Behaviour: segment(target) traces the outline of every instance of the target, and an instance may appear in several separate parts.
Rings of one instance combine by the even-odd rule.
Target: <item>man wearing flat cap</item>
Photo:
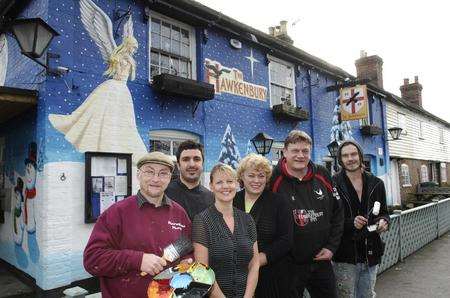
[[[145,155],[137,163],[137,176],[140,187],[139,192],[113,205],[101,214],[96,223],[84,252],[84,267],[91,274],[100,278],[102,297],[147,297],[147,289],[153,276],[160,272],[169,265],[162,257],[164,247],[176,241],[182,234],[190,238],[191,232],[191,223],[184,209],[165,195],[165,191],[170,181],[174,165],[170,157],[160,152],[153,152]],[[141,274],[142,271],[149,274]]]

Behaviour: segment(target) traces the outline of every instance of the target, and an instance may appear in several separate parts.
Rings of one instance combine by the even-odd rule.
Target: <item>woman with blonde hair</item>
[[[256,241],[256,232],[255,223],[249,215],[233,207],[233,200],[238,185],[235,171],[229,165],[219,164],[213,167],[210,176],[210,188],[214,195],[216,203],[194,217],[192,238],[194,249],[195,260],[211,266],[216,275],[216,282],[213,287],[211,297],[243,297],[250,298],[254,296],[254,292],[257,284],[259,264],[258,257],[258,245]]]
[[[293,223],[291,215],[286,201],[266,188],[272,173],[272,167],[269,161],[265,157],[252,153],[241,160],[237,172],[238,179],[244,189],[237,193],[233,203],[235,207],[250,214],[256,223],[259,255],[258,256],[260,268],[258,285],[255,293],[255,297],[288,297],[290,286],[290,265],[288,259],[288,254],[291,248]]]

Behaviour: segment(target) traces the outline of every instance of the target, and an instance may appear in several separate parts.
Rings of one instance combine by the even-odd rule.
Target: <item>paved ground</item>
[[[416,298],[429,297],[427,298],[444,297],[450,297],[450,231],[439,239],[434,241],[412,255],[408,257],[402,262],[395,265],[388,270],[382,273],[378,278],[376,286],[377,297]]]
[[[3,298],[7,297],[10,298],[23,298],[34,297],[32,289],[23,283],[4,268],[0,265],[0,297]]]

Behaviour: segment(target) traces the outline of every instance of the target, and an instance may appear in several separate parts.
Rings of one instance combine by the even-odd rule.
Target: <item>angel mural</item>
[[[64,134],[66,139],[80,152],[90,151],[132,153],[134,163],[147,152],[145,145],[137,130],[132,97],[127,85],[127,79],[134,80],[135,76],[136,64],[133,56],[139,45],[133,34],[133,25],[131,15],[125,24],[123,30],[122,43],[117,47],[113,35],[113,29],[111,20],[101,9],[90,0],[80,0],[80,6],[81,20],[85,28],[100,50],[103,60],[107,63],[108,67],[104,74],[110,78],[96,87],[80,106],[69,115],[49,114],[49,120],[54,128]]]
[[[5,34],[1,34],[0,37],[0,86],[3,86],[5,82],[7,68],[8,60],[8,47],[7,40]]]

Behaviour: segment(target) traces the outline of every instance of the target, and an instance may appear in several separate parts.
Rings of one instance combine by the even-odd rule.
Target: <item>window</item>
[[[411,186],[410,176],[409,169],[408,165],[404,164],[402,164],[401,167],[401,172],[400,170],[401,176],[402,185],[403,187],[407,187]]]
[[[278,161],[283,157],[283,153],[282,151],[284,147],[284,142],[274,141],[276,142],[273,142],[271,150],[272,154],[272,163],[273,165],[277,165]]]
[[[447,182],[447,174],[446,163],[440,163],[440,170],[441,182],[443,183]]]
[[[421,165],[420,170],[420,181],[423,182],[429,182],[428,169],[429,168],[425,165]]]
[[[442,127],[440,127],[439,130],[439,140],[440,144],[443,144],[444,142],[444,131]]]
[[[294,65],[284,61],[278,59],[274,57],[268,56],[269,62],[270,97],[270,104],[271,106],[285,103],[289,105],[296,106],[295,93],[295,76]]]
[[[195,66],[195,36],[193,28],[169,18],[152,12],[149,22],[150,42],[149,40],[150,56],[150,78],[161,73],[168,73],[187,78],[195,79],[196,75]]]
[[[402,134],[407,134],[406,117],[406,115],[401,113],[397,113],[398,125],[401,129],[402,127]]]
[[[156,130],[150,132],[150,152],[155,151],[159,151],[169,155],[173,156],[174,161],[179,144],[182,142],[189,139],[199,142],[199,136],[191,133],[179,131],[171,130]]]
[[[418,130],[418,137],[421,139],[425,138],[423,136],[423,122],[421,121],[419,121],[418,124],[419,125]]]

